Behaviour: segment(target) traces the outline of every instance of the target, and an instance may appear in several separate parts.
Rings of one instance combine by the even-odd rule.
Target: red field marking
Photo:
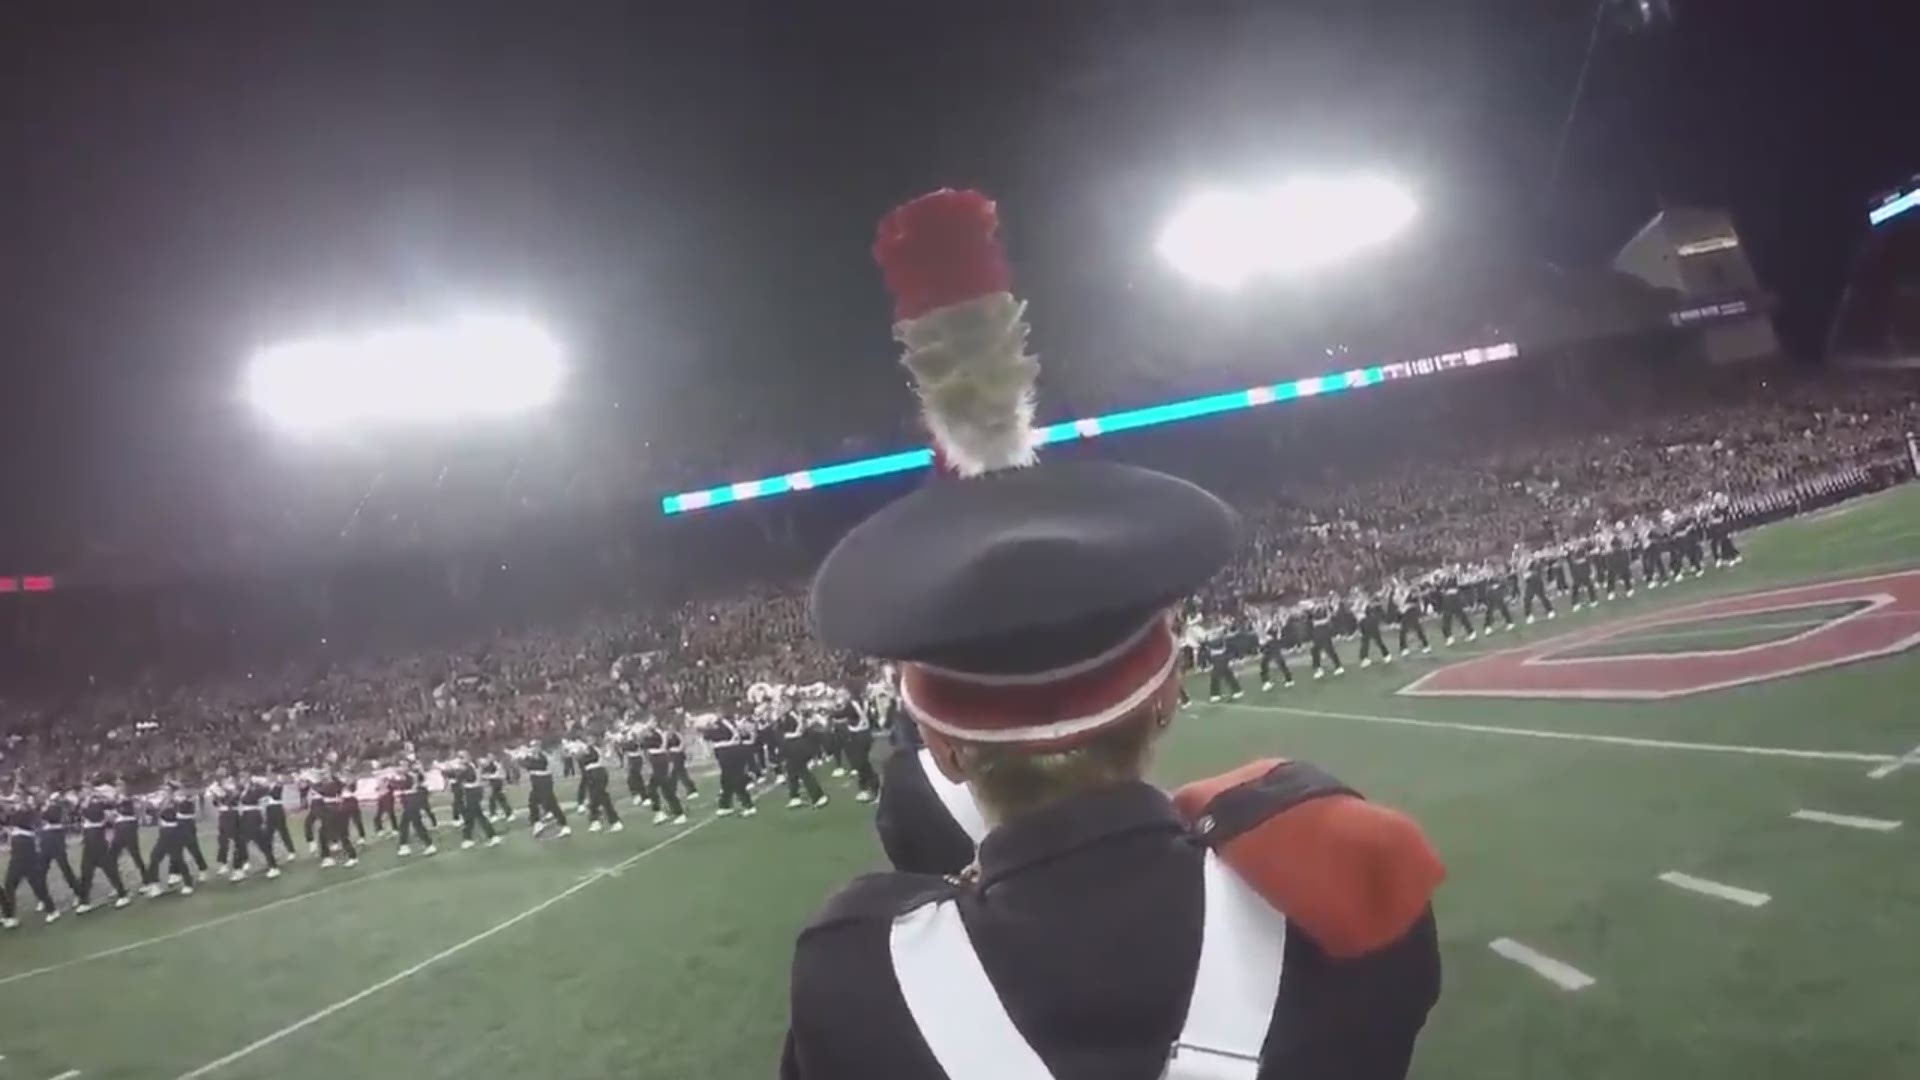
[[[1791,587],[1700,601],[1556,637],[1543,642],[1479,656],[1432,671],[1398,692],[1406,695],[1601,699],[1606,700],[1662,699],[1766,681],[1901,652],[1920,644],[1920,571],[1909,571]],[[1728,649],[1571,658],[1564,654],[1633,632],[1683,623],[1828,605],[1851,600],[1867,606],[1783,639]]]

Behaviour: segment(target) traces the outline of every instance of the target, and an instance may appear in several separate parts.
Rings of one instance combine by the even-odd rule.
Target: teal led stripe
[[[1378,384],[1390,378],[1385,367],[1374,366],[1229,392],[1191,398],[1086,418],[1062,421],[1037,429],[1038,442],[1042,446],[1082,440],[1316,396],[1326,396]],[[924,447],[885,455],[811,467],[791,473],[666,496],[661,499],[662,514],[673,515],[756,499],[842,484],[932,467],[932,450]],[[1416,369],[1413,364],[1395,364],[1397,375],[1426,374],[1495,359],[1508,359],[1519,353],[1512,345],[1499,345],[1462,354],[1457,353],[1417,363],[1430,365]]]

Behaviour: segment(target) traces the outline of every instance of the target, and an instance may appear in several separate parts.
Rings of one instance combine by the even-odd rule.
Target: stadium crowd
[[[1247,525],[1242,556],[1212,585],[1204,602],[1220,609],[1340,591],[1448,563],[1503,558],[1518,544],[1548,544],[1610,522],[1727,494],[1736,516],[1787,503],[1796,486],[1842,469],[1907,460],[1906,433],[1920,426],[1920,383],[1898,377],[1715,379],[1696,385],[1636,377],[1611,380],[1607,394],[1541,383],[1527,389],[1503,372],[1497,384],[1484,376],[1379,394],[1376,400],[1310,402],[1291,423],[1261,416],[1224,433],[1201,468],[1226,475],[1213,485],[1241,505]],[[92,673],[68,685],[0,695],[0,773],[14,784],[63,785],[103,771],[132,778],[199,777],[234,759],[277,770],[303,767],[332,752],[344,760],[392,760],[408,747],[422,757],[564,737],[570,730],[619,716],[737,708],[751,683],[861,685],[873,674],[858,658],[830,654],[808,632],[805,595],[793,582],[759,580],[743,565],[732,595],[600,611],[407,650],[329,647],[325,655],[189,677],[154,666],[122,678]],[[1210,437],[1179,428],[1182,453]]]

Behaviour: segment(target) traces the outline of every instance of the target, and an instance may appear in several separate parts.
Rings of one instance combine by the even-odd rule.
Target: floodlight
[[[539,408],[555,399],[565,373],[561,348],[547,332],[527,319],[496,315],[461,315],[439,322],[282,344],[263,349],[253,357],[245,377],[248,400],[278,427],[311,433],[365,426],[426,425],[500,417]]]
[[[1339,261],[1386,241],[1406,228],[1418,212],[1412,197],[1398,185],[1378,177],[1300,177],[1262,188],[1204,190],[1182,205],[1162,232],[1157,245],[1159,253],[1181,273],[1207,284],[1234,289],[1255,276],[1299,273]]]

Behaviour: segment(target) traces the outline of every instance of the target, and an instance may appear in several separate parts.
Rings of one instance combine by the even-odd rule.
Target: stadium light
[[[251,360],[245,378],[246,397],[264,416],[283,429],[310,434],[370,426],[425,425],[501,417],[541,407],[555,399],[565,374],[561,347],[546,331],[526,319],[494,315],[461,315],[439,322],[277,345],[261,350]]]
[[[1404,230],[1418,213],[1413,198],[1402,187],[1379,177],[1301,177],[1264,188],[1204,191],[1190,199],[1176,212],[1159,237],[1157,251],[1178,271],[1202,283],[1234,289],[1255,276],[1293,274],[1331,264],[1384,242]]]

